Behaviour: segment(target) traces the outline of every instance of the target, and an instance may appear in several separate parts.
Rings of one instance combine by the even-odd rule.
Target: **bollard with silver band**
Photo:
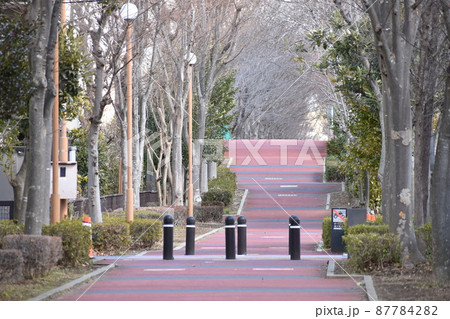
[[[186,222],[186,238],[185,255],[195,255],[195,218],[192,216],[188,216]]]
[[[289,253],[291,258],[289,259],[294,260],[300,260],[300,220],[296,215],[292,215],[289,219]]]
[[[172,260],[174,259],[173,254],[173,244],[174,220],[172,216],[173,215],[167,214],[169,215],[164,216],[163,223],[163,259],[166,260]]]
[[[233,216],[227,216],[225,219],[225,231],[226,255],[226,259],[236,259],[235,234],[235,220]]]
[[[246,255],[247,253],[247,226],[246,221],[247,223],[245,216],[240,215],[242,216],[239,216],[237,221],[238,223],[237,227],[238,227],[237,233],[238,243],[238,255]]]

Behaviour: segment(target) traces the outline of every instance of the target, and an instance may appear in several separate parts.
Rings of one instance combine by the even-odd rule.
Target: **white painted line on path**
[[[232,164],[233,158],[229,158],[227,165],[227,168],[230,168]]]
[[[261,238],[270,239],[282,238],[286,238],[288,236],[261,236]]]
[[[184,271],[187,269],[183,268],[164,268],[162,269],[144,269],[144,271],[152,271],[157,272],[162,271],[166,272],[167,271]]]
[[[292,271],[295,269],[293,268],[254,268],[251,270],[256,271]]]
[[[331,195],[330,193],[327,194],[326,205],[326,209],[328,210],[330,209],[330,205]]]
[[[242,212],[244,205],[245,204],[249,189],[245,189],[244,193],[239,206],[237,213],[238,216],[240,216]]]

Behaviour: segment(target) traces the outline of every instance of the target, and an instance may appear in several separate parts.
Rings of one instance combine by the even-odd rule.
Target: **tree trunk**
[[[98,157],[98,142],[99,128],[100,124],[92,119],[91,120],[89,132],[88,147],[88,184],[89,214],[91,217],[93,223],[98,223],[102,221],[100,194],[99,164]]]
[[[201,166],[203,155],[203,141],[205,140],[207,104],[210,97],[210,92],[207,95],[208,100],[205,99],[205,97],[199,97],[198,102],[198,107],[197,122],[198,126],[197,133],[197,137],[200,143],[196,143],[195,151],[193,153],[194,158],[193,160],[194,166],[193,173],[194,195],[194,203],[201,203],[201,191],[200,191],[203,186],[201,185],[202,165]],[[201,93],[197,95],[202,95]]]
[[[450,281],[450,233],[447,228],[450,223],[450,161],[449,157],[450,153],[450,64],[447,69],[446,80],[445,97],[439,132],[435,161],[431,182],[430,206],[432,221],[433,253],[433,262],[434,276],[438,282],[446,281]],[[447,31],[447,37],[450,30],[450,0],[441,0]]]
[[[390,232],[398,234],[402,245],[402,262],[406,265],[424,261],[418,249],[413,225],[412,204],[412,122],[410,100],[410,65],[420,12],[419,8],[414,8],[410,1],[390,0],[384,2],[368,0],[363,0],[363,3],[368,10],[375,36],[382,79],[383,94],[382,107],[386,134],[385,147],[386,155],[385,170],[383,174],[383,193],[382,204],[383,214],[388,213],[388,220]]]
[[[101,23],[96,31],[91,32],[91,36],[93,47],[92,51],[94,56],[96,69],[95,70],[95,88],[92,115],[90,119],[90,125],[88,145],[88,191],[89,213],[93,223],[97,223],[102,222],[102,217],[100,197],[100,184],[99,173],[98,150],[98,138],[102,115],[105,107],[107,103],[103,95],[105,73],[104,69],[105,63],[102,50],[100,44],[103,32],[103,24]]]
[[[172,166],[172,183],[173,205],[178,206],[183,206],[184,200],[184,174],[182,153],[182,149],[183,139],[182,141],[183,119],[182,112],[184,108],[179,107],[173,119],[174,132],[173,137],[173,143]]]
[[[25,221],[27,202],[26,183],[26,179],[28,163],[28,157],[25,151],[24,159],[21,167],[16,175],[12,181],[12,183],[14,194],[14,219],[18,220],[19,224],[24,225]]]
[[[437,145],[436,158],[432,176],[431,189],[431,198],[430,196],[431,207],[432,223],[434,274],[438,281],[450,281],[450,233],[447,229],[450,224],[450,162],[449,158],[450,150],[450,65],[447,70],[445,97],[445,101],[439,133]]]
[[[430,158],[430,145],[432,133],[432,119],[434,107],[434,98],[436,90],[437,72],[437,64],[436,53],[438,50],[438,24],[434,23],[438,16],[438,6],[434,1],[430,1],[422,17],[421,38],[419,48],[420,48],[417,86],[415,90],[416,95],[414,131],[414,209],[415,223],[416,227],[422,227],[429,219],[428,208],[429,186]]]
[[[48,173],[50,164],[50,150],[48,140],[51,135],[52,113],[53,104],[56,94],[53,77],[54,52],[56,43],[61,1],[35,1],[31,3],[27,16],[29,24],[35,26],[33,39],[30,45],[30,67],[32,83],[34,89],[29,103],[29,127],[30,137],[28,153],[29,163],[26,180],[28,197],[25,220],[25,234],[40,235],[45,218],[49,213],[48,209],[49,201],[49,184],[46,177]]]

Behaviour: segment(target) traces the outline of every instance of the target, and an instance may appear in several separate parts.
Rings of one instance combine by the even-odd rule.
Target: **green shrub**
[[[331,248],[331,216],[327,216],[323,218],[322,225],[322,233],[323,247],[326,248]]]
[[[369,233],[351,234],[342,237],[347,246],[347,250],[349,254],[349,265],[354,271],[361,272],[371,271],[377,269],[382,269],[387,265],[398,263],[400,262],[401,249],[397,234],[381,234],[374,232],[367,232]]]
[[[0,221],[0,250],[2,247],[2,241],[5,236],[10,235],[17,235],[24,234],[24,225],[19,225],[17,221],[18,220],[2,220],[4,221]]]
[[[81,220],[64,220],[59,223],[46,226],[43,226],[42,231],[43,235],[58,236],[62,238],[63,258],[60,263],[66,266],[78,266],[89,262],[89,250],[91,243],[91,228],[89,227],[83,226]]]
[[[162,238],[162,223],[160,219],[161,214],[153,211],[140,211],[135,214],[134,222],[127,222],[125,216],[115,217],[104,217],[103,223],[93,224],[93,237],[94,249],[102,254],[122,253],[130,248],[139,249],[149,249]],[[153,218],[158,215],[157,219]]]
[[[383,216],[379,214],[376,214],[375,217],[375,221],[370,221],[366,223],[368,223],[374,225],[382,225],[384,224],[383,220]]]
[[[211,189],[218,189],[224,191],[228,191],[234,196],[237,187],[236,180],[236,174],[226,167],[218,167],[217,170],[217,178],[209,181],[208,186]]]
[[[342,134],[337,134],[336,137],[335,137],[331,139],[326,142],[326,151],[328,156],[334,156],[339,158],[343,158],[346,143],[346,139],[344,135]]]
[[[142,248],[149,249],[156,243],[161,240],[162,234],[162,224],[160,220],[154,219],[136,219],[130,223],[130,231],[131,239],[133,243],[133,248]]]
[[[111,217],[109,218],[104,218],[103,223],[97,223],[93,224],[92,228],[93,248],[98,251],[102,253],[108,254],[113,253],[121,253],[127,250],[130,246],[131,242],[130,229],[130,225],[126,221],[125,217]]]
[[[232,172],[229,168],[225,167],[217,167],[217,178],[209,181],[208,186],[210,190],[202,195],[202,202],[222,202],[225,206],[229,206],[233,201],[235,192],[237,188],[236,181],[236,174]]]
[[[325,166],[325,180],[328,182],[340,182],[345,181],[345,174],[339,166],[339,161],[335,158],[331,156],[326,157]]]
[[[139,211],[135,211],[134,215],[135,219],[162,219],[164,209],[163,212],[152,210],[137,210]]]
[[[223,190],[215,188],[211,188],[213,189],[209,189],[209,191],[202,194],[202,201],[212,202],[210,201],[218,202],[222,202],[225,206],[229,206],[232,202],[233,198],[233,194],[235,194],[227,190]]]
[[[49,273],[50,271],[62,257],[62,241],[60,237],[33,235],[8,235],[3,238],[3,247],[7,250],[18,250],[21,252],[23,259],[23,274],[26,279],[31,279],[43,276]]]
[[[204,206],[194,207],[194,216],[196,220],[196,221],[203,222],[222,222],[222,220],[224,212],[224,207],[223,205],[220,205],[216,206]]]
[[[389,233],[389,229],[388,225],[381,225],[365,223],[366,224],[355,225],[347,228],[346,234],[350,235],[361,234],[372,233],[385,234]]]
[[[423,241],[424,245],[424,251],[422,252],[426,258],[430,263],[433,261],[433,255],[432,234],[432,228],[431,223],[427,223],[423,226],[415,229],[416,236]]]

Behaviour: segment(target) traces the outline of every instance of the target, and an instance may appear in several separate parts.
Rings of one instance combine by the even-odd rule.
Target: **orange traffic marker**
[[[91,219],[89,216],[84,216],[82,224],[84,225],[82,226],[92,227],[92,226]],[[89,257],[90,259],[94,258],[94,253],[92,243],[92,228],[91,229],[90,231],[91,235],[90,234],[91,241],[89,251]]]

